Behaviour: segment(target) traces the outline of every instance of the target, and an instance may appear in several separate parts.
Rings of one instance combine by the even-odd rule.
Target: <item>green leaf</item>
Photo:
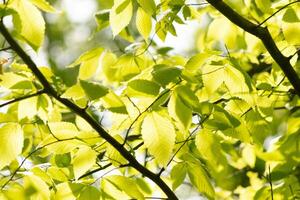
[[[132,17],[133,12],[133,8],[131,0],[115,0],[112,9],[111,8],[109,19],[113,34],[114,37],[120,33],[129,23]]]
[[[64,68],[54,69],[56,75],[61,78],[64,84],[69,87],[72,86],[77,83],[77,81],[79,73],[80,65],[75,65],[77,66]]]
[[[45,23],[43,18],[40,12],[30,1],[26,0],[13,0],[10,4],[10,6],[18,13],[14,15],[14,25],[18,33],[33,49],[37,51],[38,49],[42,44],[44,39],[45,27]]]
[[[181,85],[177,87],[176,88],[174,91],[180,99],[186,106],[192,110],[196,110],[200,109],[200,105],[199,100],[198,98],[190,88],[184,85]]]
[[[10,89],[32,89],[32,83],[25,77],[12,72],[8,72],[0,75],[1,83],[0,81],[1,86]]]
[[[83,89],[85,93],[91,101],[92,100],[98,99],[106,95],[109,91],[107,88],[97,83],[81,80],[80,79],[80,84]]]
[[[38,97],[33,97],[31,98],[25,99],[19,102],[18,107],[18,118],[19,120],[23,119],[27,117],[28,119],[32,119],[37,113],[37,109]]]
[[[82,184],[73,183],[67,182],[63,182],[65,183],[61,183],[57,185],[56,186],[56,191],[54,197],[54,199],[59,200],[72,200],[77,199],[77,198],[81,191],[84,191],[85,186]]]
[[[81,84],[78,84],[74,85],[68,88],[65,92],[61,97],[64,98],[69,98],[75,100],[79,99],[85,96],[85,92],[84,91],[80,85]]]
[[[209,120],[207,121],[207,125],[213,126],[211,128],[215,129],[216,130],[226,130],[226,129],[238,127],[241,123],[239,120],[222,108],[218,106],[216,106],[214,107],[215,111],[213,113],[213,120]]]
[[[184,6],[183,9],[182,14],[183,12],[184,19],[187,20],[187,18],[191,17],[191,11],[189,7],[190,6]]]
[[[147,95],[154,96],[158,95],[160,88],[160,87],[157,83],[147,80],[139,79],[135,79],[137,80],[130,81],[128,84],[128,86],[127,91],[128,95],[138,95],[140,92],[141,94],[142,95]]]
[[[245,161],[250,167],[254,168],[255,166],[256,157],[255,152],[254,146],[250,145],[245,145],[242,151],[242,156]]]
[[[188,162],[187,166],[188,172],[189,177],[192,184],[196,187],[199,192],[204,194],[206,196],[211,199],[214,199],[215,193],[214,189],[205,170],[202,168],[201,163],[196,163]]]
[[[184,67],[188,70],[192,71],[196,71],[196,70],[200,69],[200,68],[207,60],[210,56],[209,54],[203,53],[199,53],[199,54],[192,56],[187,62]]]
[[[136,16],[136,26],[139,32],[146,41],[149,37],[152,27],[152,23],[151,16],[146,13],[142,8],[138,8]]]
[[[92,186],[86,186],[80,193],[79,198],[78,196],[78,200],[100,200],[101,194],[99,190]]]
[[[125,105],[119,96],[117,96],[114,92],[110,91],[103,97],[102,96],[103,105],[104,107],[112,112],[124,114],[127,114],[127,110]]]
[[[295,9],[289,8],[285,11],[285,15],[284,13],[282,20],[286,22],[295,23],[293,22],[298,22],[300,21],[295,11],[293,10]]]
[[[144,195],[141,193],[136,184],[134,181],[126,177],[117,175],[113,175],[106,178],[109,181],[116,187],[120,190],[123,191],[131,197],[137,199],[144,199]]]
[[[82,54],[70,67],[75,66],[80,64],[79,77],[80,79],[84,79],[84,80],[92,78],[96,73],[98,69],[99,65],[100,57],[102,54],[104,49],[100,47],[101,48],[95,48],[88,51]]]
[[[176,190],[176,188],[182,184],[186,176],[187,172],[187,168],[186,164],[182,162],[177,164],[173,167],[170,175],[173,182],[172,185],[172,189],[175,190]]]
[[[24,188],[25,196],[28,198],[32,199],[36,198],[37,199],[46,200],[50,198],[50,192],[48,188],[48,186],[42,179],[37,176],[33,175],[29,175],[24,178]]]
[[[151,112],[145,117],[143,122],[142,124],[142,128],[141,132],[145,145],[149,150],[150,153],[154,156],[156,161],[165,167],[168,162],[171,154],[174,147],[175,141],[175,130],[170,120],[166,117],[157,112]]]
[[[109,26],[109,11],[103,11],[96,13],[96,15],[95,16],[97,24],[98,25],[97,30],[99,31],[103,29],[108,26]]]
[[[287,42],[291,45],[300,45],[300,38],[295,36],[300,34],[300,22],[296,22],[294,23],[283,23],[282,28],[284,36]]]
[[[56,154],[55,157],[55,164],[59,167],[68,167],[70,165],[71,161],[71,155],[70,153],[67,153],[63,154]]]
[[[46,12],[54,13],[57,12],[55,8],[50,5],[49,2],[48,2],[45,0],[30,0],[30,2],[42,10]]]
[[[168,106],[168,111],[171,117],[181,124],[182,124],[183,129],[187,130],[190,127],[192,119],[192,110],[187,106],[185,104],[179,96],[177,92],[173,92],[169,101]]]
[[[138,3],[143,9],[144,10],[150,15],[153,15],[155,13],[156,9],[155,1],[153,0],[137,0]]]
[[[152,75],[155,81],[162,85],[163,86],[165,86],[171,82],[174,82],[180,76],[181,72],[181,71],[179,68],[167,66],[168,65],[158,64],[160,65],[155,65],[153,68]]]
[[[88,147],[84,147],[86,148],[82,148],[77,152],[75,157],[72,163],[73,165],[73,167],[75,179],[77,179],[87,171],[92,168],[92,166],[96,163],[96,159],[97,155],[95,151]]]
[[[263,12],[268,13],[271,9],[271,1],[269,0],[255,0],[255,2],[258,8]]]
[[[1,148],[0,149],[0,169],[1,169],[5,166],[10,164],[11,162],[17,158],[17,156],[21,154],[23,145],[23,133],[21,128],[20,125],[13,123],[8,123],[6,124],[0,128],[0,139],[1,137],[0,144]]]

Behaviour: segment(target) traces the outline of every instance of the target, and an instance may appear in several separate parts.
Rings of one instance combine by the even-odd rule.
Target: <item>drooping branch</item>
[[[225,3],[221,0],[206,0],[228,19],[233,23],[241,28],[245,31],[259,38],[263,43],[265,47],[269,53],[279,66],[286,76],[295,90],[298,96],[300,96],[300,80],[296,72],[290,63],[290,59],[284,56],[278,48],[275,43],[267,27],[262,27],[253,23],[242,16],[235,11]]]
[[[121,144],[108,133],[102,127],[98,122],[83,109],[79,107],[71,101],[67,99],[61,98],[44,76],[30,57],[26,53],[10,34],[6,28],[2,21],[0,23],[0,32],[4,37],[11,47],[31,70],[41,83],[43,85],[45,93],[53,97],[68,108],[81,117],[104,139],[111,145],[128,161],[130,166],[131,166],[141,173],[144,176],[148,178],[154,182],[166,195],[170,199],[174,199],[174,200],[178,199],[173,191],[169,187],[161,178],[151,171],[139,163],[133,155]]]

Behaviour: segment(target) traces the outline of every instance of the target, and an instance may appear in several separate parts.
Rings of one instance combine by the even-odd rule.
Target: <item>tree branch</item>
[[[12,100],[6,102],[0,105],[0,108],[11,104],[14,103],[18,102],[22,100],[30,98],[36,96],[40,95],[46,92],[43,90],[41,90],[35,93],[19,97]]]
[[[279,66],[286,76],[295,90],[298,96],[300,96],[300,80],[296,72],[293,68],[289,61],[289,58],[284,56],[280,51],[276,45],[270,33],[266,27],[262,27],[253,23],[242,16],[235,11],[225,3],[221,0],[206,0],[228,19],[233,23],[241,28],[245,31],[259,38],[263,43],[265,47],[269,53]]]
[[[163,180],[154,173],[139,163],[131,153],[124,148],[120,143],[107,132],[106,132],[98,122],[84,110],[79,107],[68,99],[61,98],[47,80],[44,75],[40,72],[38,68],[31,58],[30,58],[16,41],[12,37],[2,22],[0,22],[0,32],[4,37],[11,47],[31,70],[35,75],[44,87],[44,91],[49,95],[53,97],[58,101],[63,104],[68,108],[81,117],[104,139],[111,145],[128,161],[130,165],[146,177],[148,178],[158,185],[162,191],[166,194],[169,199],[174,199],[174,200],[178,199],[175,194]]]
[[[260,26],[266,22],[271,18],[284,9],[293,4],[298,3],[300,2],[300,0],[296,0],[296,1],[291,2],[285,5],[279,9],[271,15],[265,19],[265,20],[258,24],[258,26]]]

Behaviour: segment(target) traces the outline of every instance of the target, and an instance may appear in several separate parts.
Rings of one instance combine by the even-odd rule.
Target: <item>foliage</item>
[[[85,52],[69,66],[36,66],[24,49],[29,46],[37,53],[46,39],[51,40],[42,12],[60,15],[62,14],[45,0],[7,0],[0,4],[1,23],[0,28],[4,43],[2,52],[11,50],[12,58],[1,60],[0,90],[2,102],[0,136],[0,199],[138,199],[161,198],[177,199],[184,186],[189,185],[205,199],[300,199],[299,106],[299,80],[298,75],[300,67],[299,53],[300,39],[300,1],[283,0],[279,1],[261,0],[227,1],[209,0],[205,2],[191,3],[186,0],[99,0],[100,10],[94,14],[98,32],[110,28],[111,34],[129,45],[119,53],[98,45]],[[176,55],[167,47],[160,48],[153,40],[155,34],[164,42],[168,34],[176,35],[176,24],[183,24],[193,20],[204,21],[203,25],[196,39],[197,52],[190,56]],[[11,15],[13,27],[8,31],[4,22]]]

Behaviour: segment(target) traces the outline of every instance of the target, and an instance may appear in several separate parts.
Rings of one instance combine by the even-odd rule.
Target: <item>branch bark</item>
[[[300,97],[300,80],[296,72],[290,63],[290,59],[284,56],[278,48],[275,43],[267,27],[262,27],[253,23],[242,16],[235,11],[225,3],[221,0],[206,0],[214,7],[228,19],[233,23],[241,28],[245,31],[259,38],[262,42],[269,53],[279,66],[286,76],[295,90],[298,96]]]
[[[176,200],[178,199],[173,191],[169,187],[161,178],[151,171],[139,163],[131,153],[124,148],[122,144],[121,144],[116,140],[107,132],[103,129],[99,123],[93,118],[83,109],[82,109],[68,99],[61,98],[55,90],[50,84],[45,77],[40,71],[36,65],[30,57],[25,52],[21,47],[10,34],[6,28],[2,21],[0,23],[0,31],[3,36],[9,44],[12,50],[14,50],[23,61],[31,70],[41,83],[43,85],[45,93],[53,97],[58,101],[63,104],[68,108],[81,117],[104,139],[111,145],[128,161],[130,166],[131,166],[141,173],[144,176],[148,178],[158,185],[160,188],[166,195],[169,199]]]

